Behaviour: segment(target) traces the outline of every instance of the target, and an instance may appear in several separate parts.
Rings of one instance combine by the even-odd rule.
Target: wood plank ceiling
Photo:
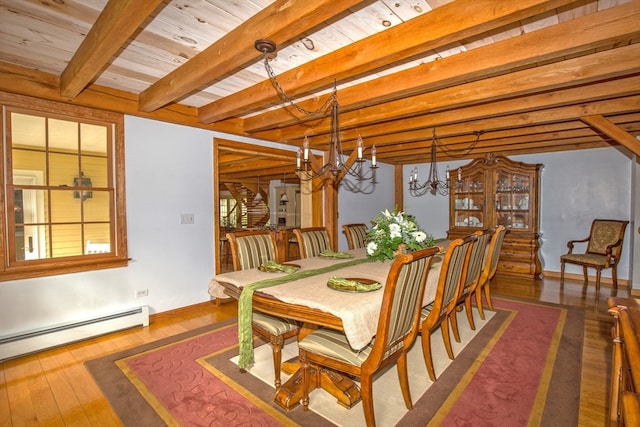
[[[640,0],[379,0],[375,1],[339,0],[5,0],[0,3],[0,90],[118,111],[300,146],[304,135],[309,137],[313,149],[326,150],[330,122],[324,115],[309,117],[283,102],[269,79],[254,43],[257,39],[272,39],[279,48],[270,63],[283,90],[303,108],[315,111],[325,102],[335,83],[340,105],[340,135],[345,153],[351,153],[360,134],[366,147],[376,144],[378,161],[396,165],[427,162],[433,128],[439,137],[438,160],[475,158],[486,154],[509,155],[623,145],[640,156],[640,24]],[[269,149],[261,153],[229,148],[220,153],[220,172],[229,179],[257,171],[266,180],[294,171],[293,157]],[[474,132],[481,132],[477,145]]]

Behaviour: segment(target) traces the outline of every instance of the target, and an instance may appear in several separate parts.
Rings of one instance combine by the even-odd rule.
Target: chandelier
[[[436,130],[434,127],[433,132],[431,146],[431,154],[429,172],[427,180],[421,184],[418,181],[418,171],[417,166],[411,171],[409,179],[409,191],[412,196],[421,196],[430,193],[434,195],[448,195],[450,191],[450,172],[447,165],[445,175],[447,180],[443,181],[439,178],[437,167],[437,158],[436,153],[438,138],[437,140]],[[476,139],[466,151],[463,155],[467,155],[476,145],[482,132],[478,131],[474,132]],[[458,167],[457,171],[456,184],[462,180],[462,170]],[[441,143],[440,146],[443,151],[447,151]]]
[[[269,63],[269,55],[276,51],[276,44],[270,40],[257,40],[254,45],[257,50],[263,53],[264,66],[273,85],[282,99],[297,110],[305,115],[310,116],[325,114],[329,109],[330,119],[330,126],[328,156],[326,163],[320,166],[314,165],[308,137],[304,138],[302,146],[297,152],[296,163],[296,169],[301,180],[310,180],[315,178],[327,176],[335,181],[343,178],[347,175],[354,177],[360,182],[371,180],[375,184],[375,170],[377,168],[376,149],[374,144],[371,148],[371,162],[369,171],[365,171],[363,165],[366,161],[364,153],[368,147],[364,146],[362,138],[358,136],[356,144],[356,157],[353,161],[353,165],[349,166],[345,160],[345,155],[341,143],[339,123],[339,104],[337,98],[337,90],[335,80],[332,93],[319,109],[314,111],[306,110],[295,103],[285,92],[277,80],[275,73]],[[364,192],[359,185],[355,185],[346,180],[341,180],[349,191]]]

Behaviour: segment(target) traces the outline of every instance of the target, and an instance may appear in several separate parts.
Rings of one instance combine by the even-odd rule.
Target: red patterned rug
[[[469,341],[456,357],[419,396],[413,392],[415,377],[411,375],[414,410],[404,411],[400,420],[385,425],[471,425],[476,426],[577,425],[584,326],[584,310],[554,305],[495,298],[496,312]],[[87,366],[125,426],[181,425],[186,426],[264,426],[287,425],[321,426],[342,424],[340,416],[332,422],[313,411],[304,412],[300,407],[286,413],[273,403],[274,387],[247,373],[241,373],[230,359],[237,355],[237,331],[235,320],[216,324],[87,362]],[[384,426],[384,414],[376,407],[377,424]],[[467,323],[464,314],[459,315],[459,324]],[[363,412],[358,404],[349,412]],[[312,405],[319,391],[311,394]],[[432,337],[434,345],[440,337]],[[417,345],[413,350],[422,351]],[[422,364],[419,369],[427,371]]]

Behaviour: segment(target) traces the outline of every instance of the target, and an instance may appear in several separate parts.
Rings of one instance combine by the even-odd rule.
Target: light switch
[[[195,220],[194,217],[196,216],[192,213],[182,213],[180,217],[180,224],[194,224]]]

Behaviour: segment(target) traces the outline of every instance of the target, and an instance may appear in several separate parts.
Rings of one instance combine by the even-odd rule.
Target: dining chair
[[[349,249],[364,248],[367,244],[367,228],[366,224],[362,223],[355,223],[353,224],[344,224],[342,227],[344,231],[346,236]]]
[[[440,326],[445,347],[449,358],[453,361],[454,357],[449,334],[448,321],[449,315],[456,307],[456,296],[465,276],[471,252],[471,248],[477,239],[476,235],[472,234],[462,239],[453,240],[447,248],[442,263],[435,298],[433,302],[422,308],[420,322],[420,332],[424,359],[430,379],[435,382],[436,378],[431,352],[431,333]]]
[[[499,225],[495,230],[487,249],[479,282],[475,292],[476,298],[476,304],[481,320],[485,319],[482,302],[482,294],[484,293],[489,310],[494,311],[490,294],[490,282],[496,274],[500,253],[507,229],[503,225]]]
[[[235,271],[258,268],[263,262],[277,260],[277,248],[275,235],[267,230],[252,230],[227,233],[227,237],[230,243],[233,266]],[[281,353],[285,340],[298,335],[299,325],[293,320],[271,315],[257,311],[252,312],[252,328],[254,332],[268,341],[272,348],[274,373],[274,383],[277,390],[281,384]]]
[[[488,242],[495,233],[495,229],[488,229],[474,232],[473,234],[477,236],[477,241],[473,244],[469,258],[469,264],[467,267],[465,276],[456,298],[456,308],[450,314],[450,320],[456,341],[460,343],[460,338],[457,321],[457,311],[461,310],[463,303],[465,309],[468,322],[471,329],[475,331],[475,326],[471,304],[475,292],[479,283],[482,271],[483,263],[487,255]]]
[[[561,265],[561,286],[564,282],[565,263],[575,264],[583,267],[584,283],[588,284],[587,268],[596,268],[596,291],[599,291],[600,286],[601,270],[611,268],[612,280],[615,289],[617,286],[617,265],[621,256],[624,237],[626,227],[629,222],[625,220],[595,219],[592,223],[589,236],[580,240],[570,240],[567,244],[569,251],[560,257]],[[586,243],[586,249],[584,253],[573,253],[575,243]]]
[[[292,230],[294,233],[298,242],[299,248],[300,258],[304,259],[317,256],[322,252],[328,249],[332,249],[332,247],[328,231],[325,227],[310,227],[308,228],[300,228]]]
[[[326,328],[318,329],[298,341],[300,363],[302,371],[303,391],[302,402],[304,411],[308,410],[311,373],[310,369],[312,365],[317,369],[331,369],[361,378],[361,398],[367,426],[375,426],[375,417],[373,405],[373,378],[376,373],[393,362],[397,362],[398,375],[405,404],[408,410],[412,408],[407,368],[407,351],[416,339],[421,306],[426,282],[434,256],[438,252],[438,248],[429,248],[401,255],[395,258],[388,274],[383,291],[381,308],[375,337],[365,348],[353,350],[343,332]]]

